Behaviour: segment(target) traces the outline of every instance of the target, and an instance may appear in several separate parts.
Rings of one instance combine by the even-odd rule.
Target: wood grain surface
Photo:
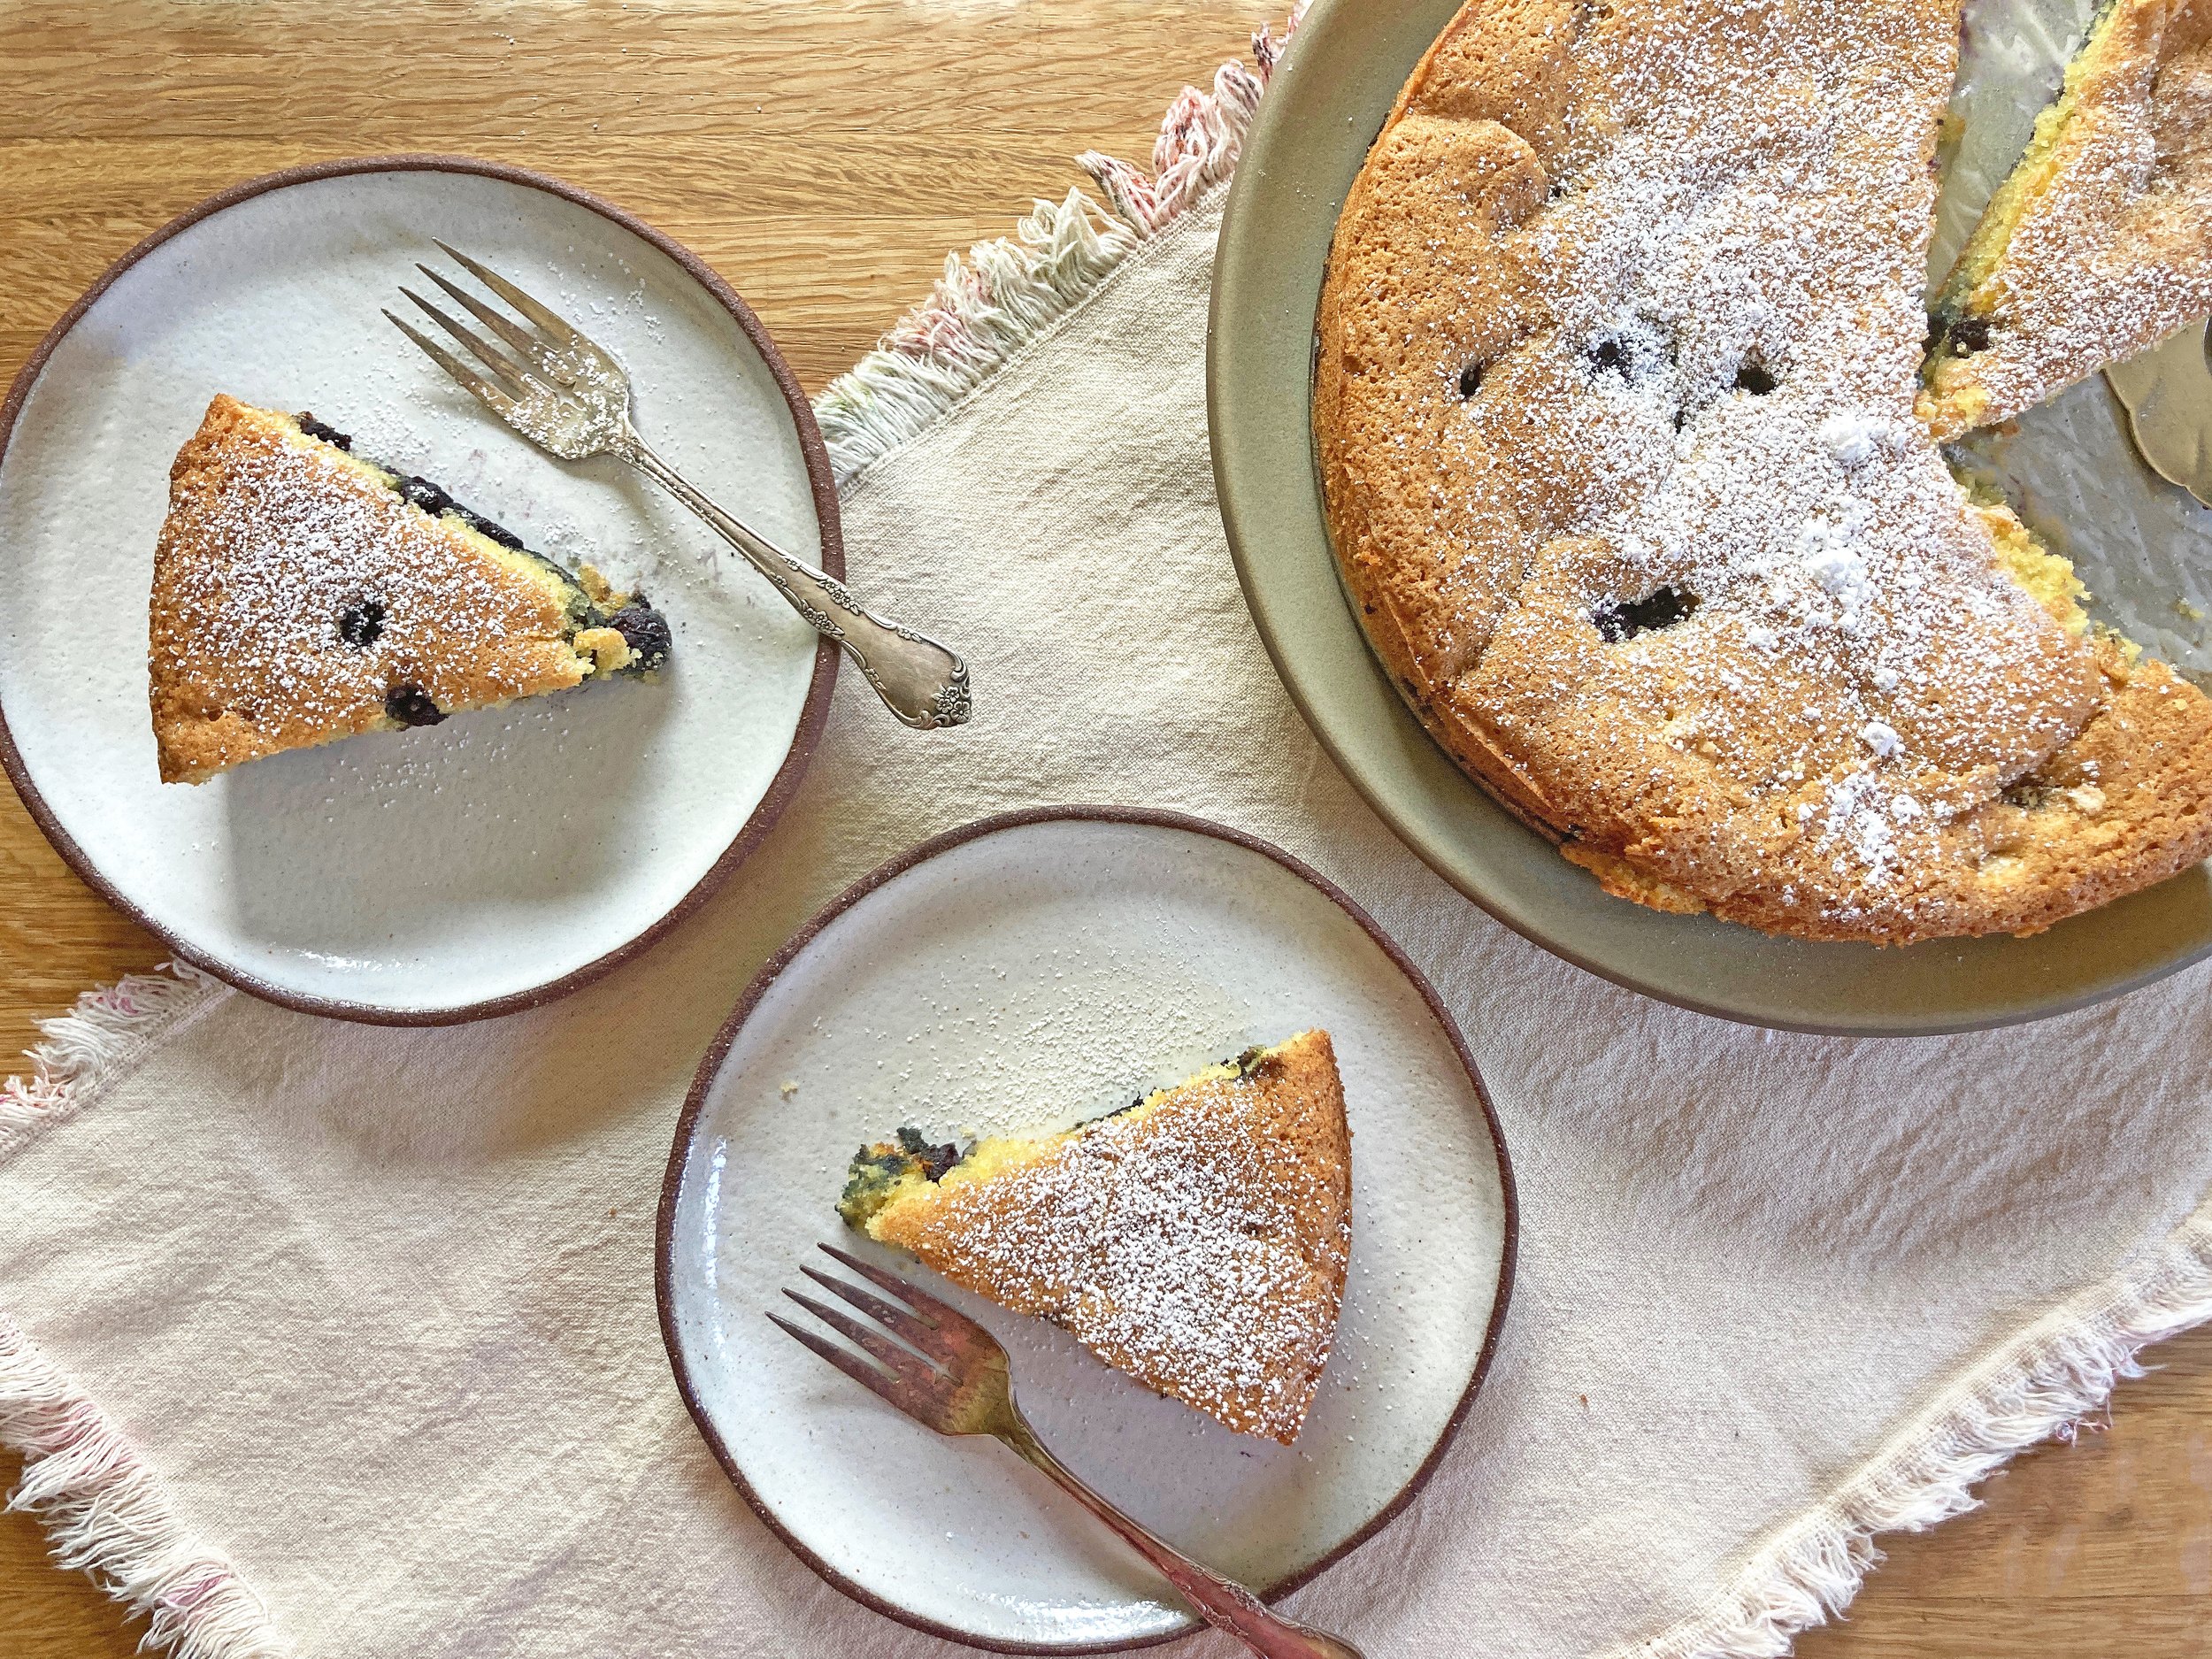
[[[948,250],[1004,231],[1033,196],[1059,196],[1078,176],[1067,157],[1088,147],[1145,159],[1161,110],[1186,81],[1203,81],[1270,12],[1256,0],[593,0],[557,5],[393,4],[0,0],[0,377],[12,376],[54,318],[118,253],[203,196],[244,177],[305,160],[413,149],[465,151],[552,171],[630,208],[702,254],[750,300],[812,391],[852,362],[935,275]],[[1899,1539],[1844,1624],[1803,1640],[1809,1659],[2104,1659],[2212,1656],[2212,1330],[2154,1354],[2163,1369],[2120,1390],[2110,1429],[2030,1455],[1986,1485],[1987,1508],[1927,1534]],[[158,962],[159,948],[72,877],[10,794],[0,800],[0,1042],[12,1053],[86,987]],[[50,1565],[35,1525],[0,1517],[0,1652],[17,1659],[86,1659],[131,1653],[140,1632],[82,1577]]]

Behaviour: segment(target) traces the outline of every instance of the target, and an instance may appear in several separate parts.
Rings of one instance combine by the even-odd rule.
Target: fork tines
[[[509,349],[505,351],[414,290],[402,285],[401,292],[442,331],[481,364],[488,378],[388,309],[382,313],[450,376],[503,416],[509,415],[515,403],[527,396],[540,374],[558,374],[560,351],[575,345],[580,337],[564,319],[507,279],[442,242],[434,244],[534,327],[526,327],[426,265],[417,265],[419,271]]]
[[[804,1265],[799,1270],[810,1280],[877,1323],[869,1325],[804,1294],[787,1288],[782,1294],[879,1363],[872,1364],[851,1350],[771,1312],[766,1317],[800,1342],[908,1414],[931,1420],[944,1388],[957,1380],[949,1371],[972,1351],[975,1336],[994,1340],[964,1316],[887,1271],[824,1242],[819,1248],[834,1260],[907,1304],[903,1307],[839,1278]]]

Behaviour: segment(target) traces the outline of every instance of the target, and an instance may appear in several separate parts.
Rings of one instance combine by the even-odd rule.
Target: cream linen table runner
[[[1523,1196],[1519,1276],[1495,1369],[1449,1455],[1410,1510],[1292,1602],[1377,1655],[1761,1655],[1847,1598],[1871,1559],[1870,1532],[1940,1519],[1995,1463],[2099,1404],[2139,1345],[2212,1313],[2211,965],[2092,1010],[1993,1035],[1874,1042],[1774,1034],[1686,1014],[1589,978],[1499,927],[1406,853],[1317,749],[1271,670],[1240,601],[1210,491],[1202,347],[1221,188],[1261,82],[1238,66],[1176,106],[1152,176],[1092,157],[1110,210],[1072,196],[950,273],[936,300],[825,399],[824,420],[847,480],[846,543],[865,590],[972,650],[979,714],[972,728],[921,739],[895,730],[849,673],[803,791],[769,841],[712,903],[643,959],[555,1007],[458,1030],[389,1031],[316,1021],[191,977],[127,982],[57,1024],[42,1071],[0,1101],[0,1437],[31,1454],[21,1498],[183,1652],[197,1655],[610,1655],[951,1653],[827,1589],[749,1514],[687,1420],[664,1360],[653,1304],[653,1210],[680,1097],[717,1025],[760,962],[830,894],[917,839],[989,812],[1045,802],[1161,804],[1217,818],[1279,843],[1341,883],[1394,934],[1455,1009],[1497,1101]]]

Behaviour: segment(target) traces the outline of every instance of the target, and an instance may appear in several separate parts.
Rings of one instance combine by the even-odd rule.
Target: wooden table
[[[8,0],[0,21],[0,378],[12,376],[50,322],[117,253],[200,197],[238,179],[305,160],[396,150],[460,150],[550,170],[627,206],[700,252],[750,299],[812,391],[850,364],[936,274],[947,250],[1006,230],[1033,196],[1058,196],[1077,176],[1066,158],[1087,147],[1145,160],[1161,110],[1187,80],[1203,82],[1269,13],[1257,0],[585,0],[562,4],[271,4]],[[1805,1640],[1815,1659],[1927,1655],[2172,1659],[2212,1655],[2212,1330],[2164,1349],[2162,1373],[2122,1389],[2115,1428],[2025,1458],[1989,1484],[1987,1509],[1931,1534],[1899,1540],[1845,1626]],[[161,949],[73,878],[9,794],[0,800],[0,1048],[11,1053],[84,987],[159,962]],[[0,1519],[0,1652],[35,1659],[126,1655],[139,1634],[80,1576],[53,1569],[29,1520]]]

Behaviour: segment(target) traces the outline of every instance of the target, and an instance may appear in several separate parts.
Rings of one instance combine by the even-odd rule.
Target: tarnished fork
[[[1209,1623],[1236,1636],[1263,1659],[1362,1659],[1349,1643],[1274,1614],[1249,1591],[1197,1563],[1148,1532],[1068,1471],[1039,1440],[1015,1403],[1007,1354],[982,1325],[882,1269],[825,1243],[824,1253],[898,1300],[897,1304],[812,1266],[801,1267],[805,1276],[867,1317],[868,1324],[795,1290],[783,1293],[878,1363],[777,1316],[767,1316],[785,1332],[910,1417],[943,1435],[993,1435],[1051,1479],[1150,1562]]]
[[[817,630],[837,642],[900,721],[921,730],[963,725],[971,716],[968,670],[962,658],[941,644],[903,625],[879,619],[865,610],[841,582],[780,549],[711,502],[645,444],[632,424],[629,376],[613,357],[519,287],[442,242],[435,244],[516,313],[503,312],[426,265],[417,267],[494,337],[489,340],[410,288],[400,290],[481,366],[472,366],[388,310],[383,314],[451,377],[522,435],[558,458],[576,460],[603,454],[618,457],[661,486],[746,557]]]

